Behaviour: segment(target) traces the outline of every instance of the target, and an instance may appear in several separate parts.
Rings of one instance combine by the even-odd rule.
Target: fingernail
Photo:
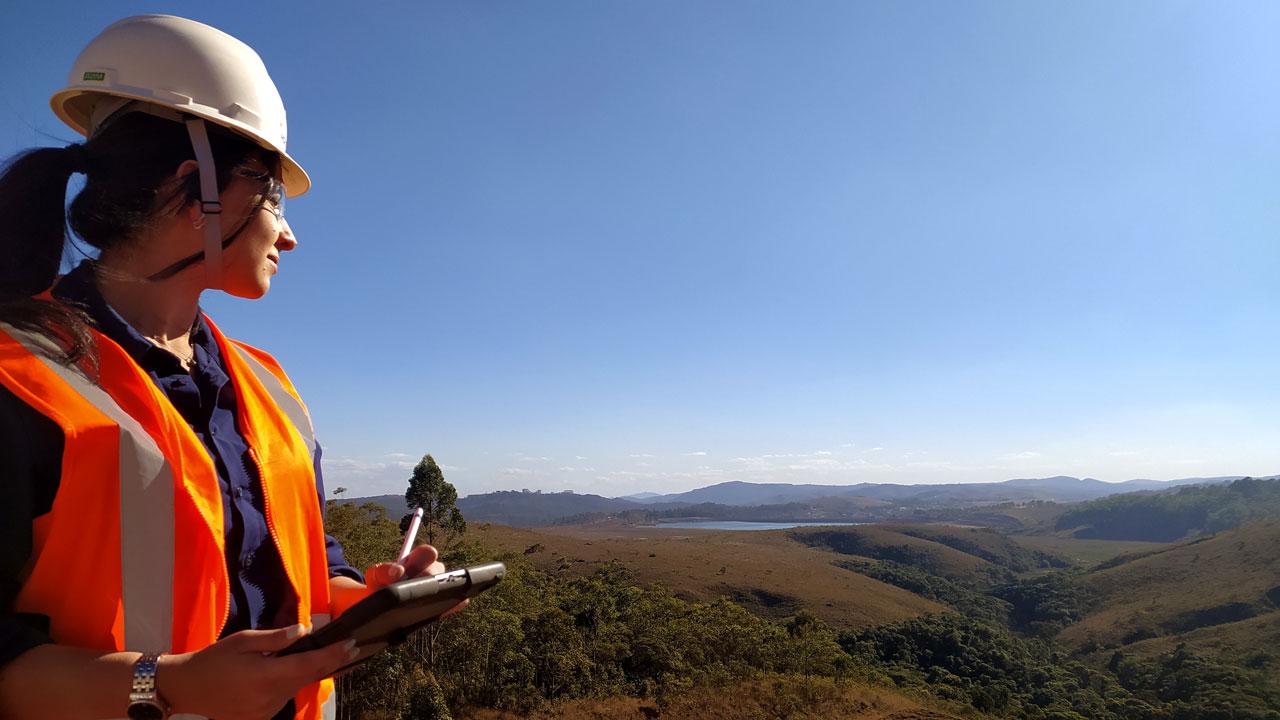
[[[296,624],[285,629],[285,635],[287,639],[295,639],[301,636],[306,628],[301,624]]]

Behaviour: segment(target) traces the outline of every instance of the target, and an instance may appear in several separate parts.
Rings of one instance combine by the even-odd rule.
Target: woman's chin
[[[251,300],[256,300],[266,295],[270,288],[270,278],[263,278],[254,283],[246,283],[226,286],[222,288],[224,292],[235,297]]]

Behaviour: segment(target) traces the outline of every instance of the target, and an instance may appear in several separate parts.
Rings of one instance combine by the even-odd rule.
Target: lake
[[[659,528],[682,529],[735,530],[747,531],[758,530],[773,530],[815,526],[840,526],[859,525],[863,523],[843,522],[760,522],[735,521],[688,521],[662,522],[655,526]]]

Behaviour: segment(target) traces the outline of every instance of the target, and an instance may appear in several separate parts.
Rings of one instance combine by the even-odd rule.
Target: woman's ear
[[[188,182],[193,173],[198,172],[199,164],[194,158],[182,162],[176,169],[171,178],[174,187],[180,187]],[[193,201],[183,198],[184,205],[182,209],[185,211],[193,225],[199,222],[202,216],[201,206],[198,200]]]

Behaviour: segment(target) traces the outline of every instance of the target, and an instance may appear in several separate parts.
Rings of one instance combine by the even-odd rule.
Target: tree
[[[407,712],[404,716],[405,720],[453,720],[443,693],[434,675],[419,670],[413,680],[413,685],[410,692]]]
[[[412,509],[422,508],[424,512],[420,531],[425,534],[428,543],[435,545],[438,537],[442,542],[465,532],[466,526],[462,513],[456,506],[457,492],[453,485],[445,481],[443,473],[432,456],[427,453],[414,469],[405,496],[408,506]],[[401,522],[401,531],[407,530],[412,515],[406,515]]]
[[[465,532],[466,526],[462,513],[456,506],[457,492],[453,485],[445,481],[442,471],[432,456],[427,453],[414,469],[405,496],[408,506],[412,509],[422,508],[423,512],[419,535],[425,534],[428,544],[437,545],[437,538],[442,544]],[[409,646],[413,656],[429,670],[435,668],[436,656],[436,646],[440,633],[440,623],[432,623],[411,636]],[[413,516],[408,513],[401,521],[400,527],[402,532],[406,532]],[[434,697],[429,693],[420,700],[430,705],[427,701]]]

